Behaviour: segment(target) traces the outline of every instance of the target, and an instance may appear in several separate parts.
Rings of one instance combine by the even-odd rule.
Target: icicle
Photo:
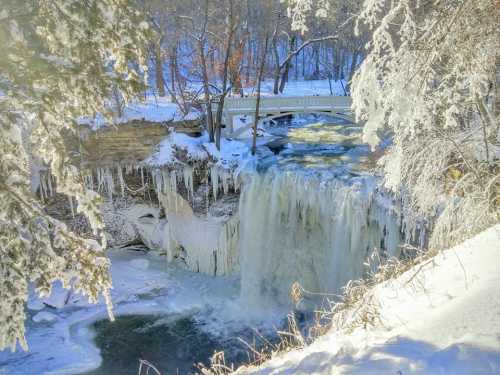
[[[173,170],[170,175],[170,190],[173,194],[175,197],[175,212],[179,211],[178,210],[178,200],[177,181],[177,172],[174,170]]]
[[[170,178],[169,171],[167,170],[162,169],[161,175],[161,179],[162,183],[161,188],[163,193],[167,193],[169,190]]]
[[[97,187],[98,185],[97,191],[101,193],[102,192],[103,192],[105,188],[104,171],[102,168],[97,168],[96,172],[97,174]]]
[[[134,169],[132,164],[127,164],[125,167],[125,173],[127,174],[131,174],[133,173],[133,169]]]
[[[40,181],[39,186],[40,195],[42,202],[45,200],[46,196],[45,188],[44,183],[44,176],[41,172],[39,176]]]
[[[125,197],[125,183],[122,172],[122,167],[118,163],[117,168],[117,173],[120,186],[121,194],[122,197]]]
[[[193,180],[193,168],[189,166],[185,166],[183,169],[183,176],[184,184],[186,188],[187,192],[187,196],[188,200],[193,200],[194,193]]]
[[[145,197],[146,192],[145,194],[145,192],[146,188],[145,190],[145,185],[144,170],[142,166],[140,167],[141,181],[141,190],[142,188],[144,199]]]
[[[90,190],[94,190],[94,188],[93,175],[91,171],[90,174],[84,176],[84,183],[86,188]]]
[[[108,197],[111,201],[114,190],[114,182],[112,172],[110,168],[108,167],[106,167],[105,171],[105,175],[104,177],[106,189],[108,194]]]
[[[214,201],[217,200],[217,197],[219,185],[219,180],[218,169],[216,166],[212,166],[210,169],[210,177],[212,184],[212,190],[214,198]]]
[[[207,187],[205,190],[205,199],[206,209],[205,213],[208,214],[209,208],[209,196],[210,190],[208,186],[208,181],[209,177],[208,176],[209,172],[207,171],[205,175],[205,179],[207,186]]]
[[[73,202],[73,198],[70,196],[68,196],[70,205],[70,207],[73,219],[75,218],[75,212]]]
[[[228,194],[231,181],[230,182],[231,176],[231,175],[228,171],[224,170],[222,174],[222,180],[223,190],[224,194]]]
[[[52,176],[49,171],[48,173],[47,171],[47,183],[49,194],[49,196],[53,196],[54,195],[52,183]]]

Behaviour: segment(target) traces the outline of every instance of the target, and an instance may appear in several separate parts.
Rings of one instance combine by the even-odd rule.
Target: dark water
[[[232,363],[236,366],[248,360],[247,350],[237,337],[243,337],[247,343],[253,341],[248,332],[240,332],[231,337],[222,339],[215,338],[203,331],[200,323],[190,316],[130,315],[116,318],[115,322],[104,320],[96,322],[93,327],[96,332],[95,342],[100,349],[103,362],[100,368],[85,375],[138,375],[139,359],[144,359],[152,363],[160,370],[162,375],[179,374],[199,374],[194,364],[198,363],[209,364],[211,356],[217,351],[224,350],[227,364]]]

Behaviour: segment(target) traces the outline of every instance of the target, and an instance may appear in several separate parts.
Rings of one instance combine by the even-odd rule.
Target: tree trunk
[[[209,81],[209,76],[207,68],[207,57],[205,53],[206,33],[207,33],[209,0],[205,0],[204,5],[204,18],[203,25],[201,29],[201,34],[197,39],[197,44],[199,56],[201,64],[204,98],[206,107],[207,119],[207,128],[209,135],[209,141],[214,143],[214,130],[213,121],[214,121],[211,104],[211,99]]]
[[[285,86],[288,81],[289,72],[291,64],[292,59],[289,59],[286,63],[283,69],[282,76],[281,74],[279,89],[279,93],[283,93]],[[296,37],[292,36],[290,39],[289,46],[289,51],[293,51],[294,46]]]
[[[297,53],[295,56],[295,80],[298,81],[299,77],[299,69],[298,71],[299,63],[299,56]],[[295,44],[294,46],[294,50],[296,48]],[[296,39],[296,44],[298,44],[297,41]]]
[[[314,66],[313,79],[319,79],[320,73],[320,62],[319,64],[320,57],[319,44],[315,44],[313,47],[313,51],[314,61],[315,62]]]
[[[306,75],[306,51],[304,50],[302,50],[302,79],[304,79]]]
[[[279,92],[279,83],[281,70],[280,63],[277,35],[278,30],[279,18],[278,18],[272,37],[272,41],[271,43],[273,48],[274,58],[275,67],[274,74],[274,83],[273,92],[276,96]]]
[[[231,54],[231,47],[233,42],[233,38],[235,29],[234,27],[233,0],[229,0],[229,24],[227,28],[227,37],[225,55],[223,70],[222,88],[222,92],[218,104],[215,125],[215,138],[216,148],[220,151],[220,143],[222,123],[222,118],[224,102],[228,89],[227,90],[228,73]]]
[[[248,42],[247,55],[247,64],[245,80],[246,85],[249,85],[250,83],[250,79],[253,62],[252,45],[250,38]]]
[[[171,49],[169,56],[170,64],[170,72],[171,86],[171,90],[172,96],[175,96],[175,90],[176,92],[175,86],[177,75],[177,46],[178,45],[174,44]]]
[[[198,50],[201,63],[204,95],[204,99],[206,104],[207,120],[207,128],[209,135],[209,141],[214,143],[214,136],[213,117],[211,105],[211,101],[208,75],[206,59],[204,48],[204,40],[198,40]]]
[[[229,77],[233,93],[243,96],[241,76],[241,71],[243,62],[243,58],[245,46],[245,40],[243,39],[239,41],[239,42],[235,51],[230,58],[229,63]]]
[[[349,75],[347,83],[346,91],[350,94],[351,85],[351,81],[354,75],[356,69],[357,63],[358,58],[359,54],[358,50],[354,50],[352,54],[351,62],[349,70]]]
[[[252,151],[252,155],[255,155],[256,150],[257,127],[259,119],[260,102],[261,96],[261,86],[262,78],[266,60],[268,45],[268,36],[266,35],[265,43],[258,73],[257,84],[257,92],[256,105],[254,121],[253,128]]]
[[[158,92],[159,97],[164,97],[165,95],[165,83],[163,73],[163,63],[161,51],[161,43],[162,39],[160,39],[155,46],[155,66],[156,80],[156,84]]]

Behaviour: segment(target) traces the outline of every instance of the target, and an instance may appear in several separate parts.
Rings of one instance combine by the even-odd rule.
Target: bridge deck
[[[259,109],[259,117],[261,118],[283,114],[303,113],[312,112],[329,112],[333,114],[340,114],[347,118],[352,118],[351,111],[351,98],[347,96],[300,96],[296,97],[280,96],[262,96]],[[236,128],[233,124],[233,119],[239,115],[253,115],[255,111],[257,97],[253,96],[251,97],[229,97],[225,99],[223,113],[223,121],[226,126],[225,132],[227,136],[235,135],[236,132],[241,134],[244,129]],[[217,104],[213,104],[214,114],[215,112]],[[249,129],[249,123],[243,127]]]

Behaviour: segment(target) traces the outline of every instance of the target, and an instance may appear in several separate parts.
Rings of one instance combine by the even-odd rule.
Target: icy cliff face
[[[133,196],[135,200],[131,206],[123,207],[112,204],[107,223],[119,223],[113,226],[131,233],[130,239],[137,235],[148,248],[165,253],[169,262],[179,261],[192,271],[215,275],[224,275],[241,272],[242,301],[249,306],[288,305],[290,287],[297,281],[305,290],[315,293],[335,293],[350,280],[364,276],[366,259],[374,252],[383,257],[397,254],[400,235],[398,219],[376,190],[373,176],[353,177],[344,159],[354,160],[351,164],[360,163],[355,156],[363,152],[349,143],[341,146],[343,132],[351,133],[347,126],[324,126],[320,124],[289,134],[289,145],[276,157],[269,158],[271,164],[279,162],[264,172],[258,172],[252,167],[268,165],[263,156],[260,164],[250,156],[248,146],[236,141],[223,140],[222,151],[218,151],[205,137],[192,138],[182,134],[171,133],[158,147],[156,153],[142,163],[135,165],[116,165],[97,167],[84,178],[88,188],[98,191],[111,202]],[[50,175],[41,175],[39,186],[41,196],[51,195],[53,190]],[[318,145],[318,139],[308,140],[311,135],[327,134],[329,143]],[[237,176],[245,169],[243,180]],[[239,190],[243,190],[237,204]]]
[[[166,217],[166,222],[161,233],[158,246],[167,252],[167,260],[181,259],[190,270],[215,275],[227,275],[235,272],[238,266],[238,231],[239,219],[237,215],[231,215],[233,210],[232,203],[228,201],[229,214],[220,206],[218,211],[213,209],[214,205],[224,206],[221,197],[237,190],[233,174],[216,166],[212,166],[205,177],[206,189],[195,189],[193,183],[193,168],[185,166],[181,173],[164,169],[159,169],[153,172],[155,190]],[[195,213],[193,207],[200,205],[195,202],[201,198],[203,207],[198,207],[202,212]],[[178,191],[179,181],[183,181],[183,186],[185,191],[184,198]]]
[[[241,272],[242,288],[242,300],[250,306],[264,306],[271,304],[290,305],[289,290],[296,281],[306,290],[316,293],[335,293],[350,280],[362,277],[366,270],[365,261],[375,252],[382,257],[397,255],[398,245],[401,241],[399,219],[377,191],[374,176],[355,177],[347,175],[338,176],[330,170],[297,170],[276,165],[264,172],[247,170],[242,179],[237,178],[234,172],[217,165],[208,166],[202,171],[185,164],[182,168],[170,169],[163,167],[136,170],[142,191],[149,183],[157,198],[148,205],[137,205],[128,209],[125,215],[148,247],[165,253],[169,262],[180,261],[190,270],[213,275],[224,275]],[[123,176],[131,172],[118,166],[116,174],[104,169],[99,171],[92,186],[103,193],[125,193],[129,190]],[[235,197],[241,188],[239,203],[224,201],[231,194]]]
[[[365,262],[374,250],[384,255],[397,255],[400,235],[397,217],[375,199],[375,186],[370,177],[355,177],[346,179],[324,176],[317,173],[296,173],[290,170],[280,171],[274,167],[265,172],[249,174],[243,186],[240,201],[240,232],[241,294],[242,301],[254,309],[276,303],[286,305],[290,304],[289,292],[293,283],[297,282],[306,290],[316,293],[335,293],[350,280],[361,277],[366,270]]]
[[[234,273],[238,267],[238,217],[213,216],[209,213],[204,216],[196,216],[187,201],[175,193],[160,194],[160,200],[166,212],[166,223],[161,234],[163,248],[167,253],[167,259],[171,261],[178,259],[182,260],[190,270],[216,276]]]

